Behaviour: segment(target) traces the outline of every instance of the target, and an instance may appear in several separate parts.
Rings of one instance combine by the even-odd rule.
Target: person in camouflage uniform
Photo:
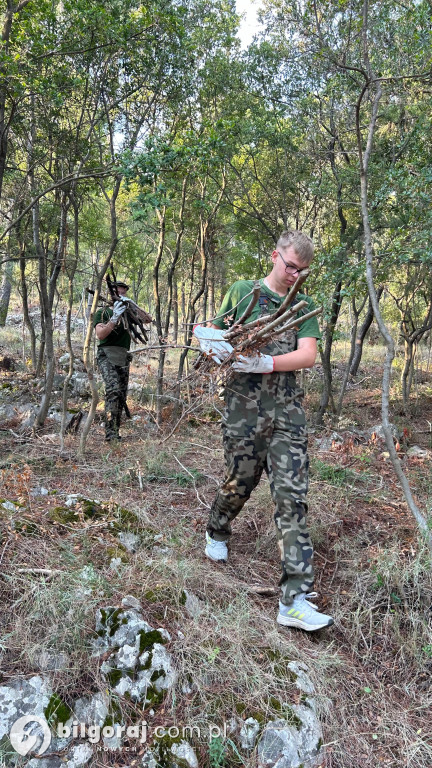
[[[261,349],[259,355],[244,357],[232,365],[236,372],[226,389],[222,428],[225,460],[225,476],[211,508],[206,535],[206,554],[213,560],[226,560],[228,556],[226,543],[232,532],[231,523],[237,516],[265,471],[269,478],[272,497],[276,507],[274,516],[281,558],[282,575],[280,581],[281,595],[277,620],[280,624],[312,631],[332,624],[334,619],[317,611],[317,606],[308,601],[314,583],[313,550],[307,524],[308,459],[306,418],[302,405],[303,392],[296,384],[295,370],[313,366],[320,334],[315,316],[301,324],[298,331],[290,330]],[[301,269],[309,265],[313,257],[313,242],[300,231],[282,233],[272,254],[273,270],[261,283],[261,294],[259,304],[247,321],[251,322],[261,315],[274,312],[281,304]],[[221,331],[241,316],[249,303],[254,281],[237,281],[226,294],[218,316],[209,329],[194,329],[203,349],[220,360],[233,349],[223,338]],[[298,294],[295,301],[307,300],[308,305],[301,313],[309,312],[315,307],[308,296]]]
[[[112,308],[108,307],[98,310],[95,314],[93,322],[98,340],[97,363],[105,385],[105,402],[104,415],[106,440],[108,441],[120,439],[119,430],[122,411],[126,404],[127,393],[129,378],[129,368],[132,356],[129,352],[131,340],[130,334],[119,321],[126,308],[126,294],[129,286],[122,282],[114,283],[120,296],[125,296],[125,300],[116,302]]]

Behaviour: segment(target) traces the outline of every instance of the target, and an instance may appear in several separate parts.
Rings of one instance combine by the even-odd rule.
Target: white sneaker
[[[227,545],[225,541],[217,541],[210,537],[207,531],[206,534],[206,542],[205,553],[211,560],[216,561],[227,561],[228,557],[228,552]]]
[[[307,595],[303,593],[295,596],[292,605],[287,606],[280,602],[279,605],[279,613],[276,621],[283,626],[300,628],[306,631],[315,631],[332,625],[334,622],[333,617],[319,612],[317,607],[305,598],[315,596],[314,593]]]

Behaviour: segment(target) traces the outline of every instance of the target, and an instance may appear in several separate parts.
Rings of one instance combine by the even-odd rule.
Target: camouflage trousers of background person
[[[105,409],[104,413],[106,440],[119,439],[119,431],[122,411],[126,401],[129,378],[129,356],[127,359],[127,364],[123,366],[114,365],[108,358],[103,347],[99,347],[97,355],[97,363],[103,379],[105,387]]]
[[[282,566],[281,589],[281,602],[289,606],[296,594],[311,591],[314,579],[313,568],[313,551],[306,520],[307,505],[305,500],[308,488],[307,430],[305,416],[301,403],[302,391],[296,387],[293,373],[273,373],[269,374],[239,374],[228,386],[226,392],[226,406],[223,421],[223,433],[226,473],[211,510],[207,531],[214,540],[227,540],[231,534],[231,522],[239,513],[253,490],[259,483],[263,470],[268,474],[273,500],[276,506],[275,519]]]

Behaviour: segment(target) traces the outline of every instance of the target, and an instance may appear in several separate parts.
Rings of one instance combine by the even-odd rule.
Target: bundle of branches
[[[126,330],[130,333],[131,337],[134,342],[139,341],[146,344],[148,338],[148,334],[143,324],[148,324],[152,322],[152,317],[146,311],[142,309],[132,300],[128,297],[124,297],[119,294],[115,282],[115,275],[113,282],[108,274],[106,280],[109,294],[113,303],[120,300],[126,301],[127,307],[120,320],[123,324]]]
[[[256,353],[271,340],[290,330],[297,328],[308,319],[321,313],[322,307],[298,316],[298,314],[308,305],[305,300],[294,303],[295,297],[309,274],[309,270],[305,269],[300,272],[296,281],[280,306],[273,314],[265,315],[250,323],[244,324],[250,316],[260,297],[261,289],[259,282],[255,282],[251,301],[243,314],[225,333],[225,338],[233,347],[233,351],[220,368],[227,368],[239,354],[246,355]],[[198,367],[204,358],[201,354],[194,367]]]

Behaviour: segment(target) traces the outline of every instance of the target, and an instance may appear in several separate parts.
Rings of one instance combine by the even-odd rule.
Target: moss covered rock
[[[101,654],[111,647],[114,651],[101,667],[101,671],[106,681],[114,692],[138,702],[145,706],[149,704],[155,705],[162,701],[166,693],[174,684],[176,677],[171,658],[165,646],[170,637],[166,630],[152,628],[137,610],[108,607],[99,609],[96,625],[96,631],[98,638],[95,642],[95,650]]]
[[[57,506],[48,512],[47,519],[53,523],[69,527],[75,524],[82,524],[91,521],[106,522],[106,528],[119,537],[120,543],[126,551],[133,552],[142,546],[153,546],[155,531],[142,525],[138,515],[134,512],[117,504],[87,498],[79,494],[71,494],[66,497],[65,503]]]

